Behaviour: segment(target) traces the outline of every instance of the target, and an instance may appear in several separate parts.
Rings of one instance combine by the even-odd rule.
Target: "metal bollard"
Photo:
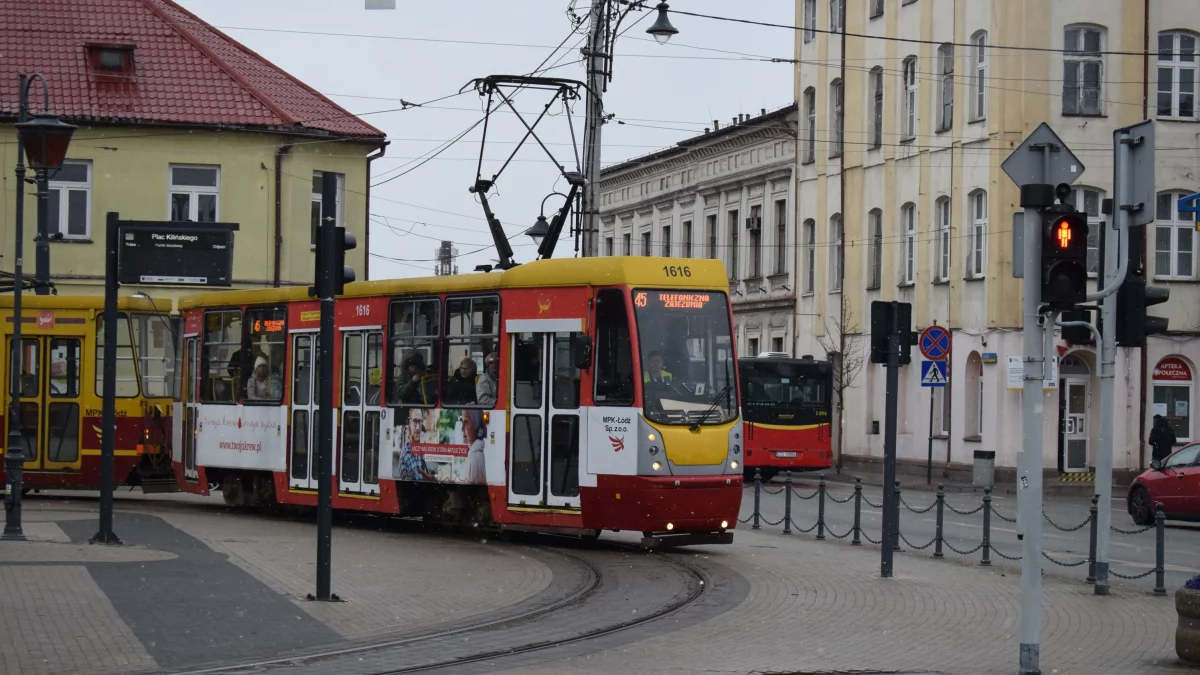
[[[854,508],[853,537],[851,544],[855,546],[861,546],[862,542],[860,537],[861,529],[861,515],[862,487],[861,478],[856,478],[854,490]]]
[[[782,534],[787,535],[792,534],[791,530],[792,512],[792,480],[790,476],[790,472],[788,472],[785,478],[785,507],[784,528]]]
[[[1165,583],[1165,514],[1163,508],[1163,504],[1160,502],[1156,504],[1157,511],[1155,516],[1156,534],[1156,561],[1155,584],[1154,592],[1157,596],[1166,594]]]
[[[895,496],[893,504],[894,508],[894,530],[891,534],[893,544],[893,551],[901,551],[900,542],[900,518],[902,506],[900,480],[894,481],[894,490]]]
[[[821,540],[825,540],[825,505],[826,483],[823,473],[820,477],[818,492],[818,511],[817,532],[816,539]]]
[[[1096,575],[1097,538],[1098,534],[1098,505],[1099,495],[1093,495],[1091,499],[1091,505],[1089,509],[1090,517],[1090,538],[1088,564],[1088,575],[1086,581],[1094,584]]]
[[[935,543],[935,550],[933,555],[936,559],[944,557],[943,550],[943,519],[944,497],[944,489],[942,485],[938,485],[936,496],[936,520]]]
[[[983,512],[983,528],[982,555],[981,566],[991,566],[990,553],[990,536],[991,514],[991,488],[985,488],[983,500],[984,505]]]
[[[760,524],[760,506],[761,482],[761,474],[757,468],[754,477],[754,504],[752,529],[756,530],[761,529]]]
[[[5,516],[5,524],[0,539],[7,540],[26,540],[23,533],[21,504],[23,488],[23,466],[25,459],[19,445],[10,443],[9,451],[5,454],[4,461],[6,473]]]

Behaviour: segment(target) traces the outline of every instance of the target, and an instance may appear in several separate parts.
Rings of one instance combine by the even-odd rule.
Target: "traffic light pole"
[[[338,261],[334,251],[337,246],[336,209],[337,184],[335,174],[326,172],[323,177],[322,192],[322,214],[318,238],[316,289],[320,307],[319,362],[318,438],[317,449],[318,475],[316,600],[326,601],[338,599],[331,592],[332,464],[333,460],[334,417],[333,413],[334,397],[334,302],[336,265]]]

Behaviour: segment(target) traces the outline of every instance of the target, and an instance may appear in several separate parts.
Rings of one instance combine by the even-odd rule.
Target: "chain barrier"
[[[1110,529],[1115,532],[1128,535],[1138,535],[1154,529],[1155,525],[1151,525],[1135,530],[1124,530],[1115,526],[1110,526]]]
[[[786,487],[781,487],[773,492],[764,485],[761,489],[763,493],[774,496],[775,495],[782,494]]]
[[[1009,556],[994,547],[995,546],[990,546],[990,551],[995,554],[1006,560],[1013,561],[1019,561],[1024,557],[1020,555],[1014,556]]]
[[[826,497],[831,501],[838,504],[842,504],[850,502],[855,498],[853,492],[844,499],[838,499],[834,496],[827,492]]]
[[[793,527],[795,532],[800,533],[806,533],[814,531],[817,527],[816,523],[812,526],[808,528],[800,528],[798,524],[794,521],[790,521]]]
[[[917,509],[908,504],[906,500],[901,496],[900,503],[907,509],[915,514],[924,514],[934,509],[937,505],[937,501],[931,503],[928,507],[921,509]]]
[[[825,531],[836,539],[845,539],[851,535],[854,531],[853,527],[849,529],[843,534],[839,535],[830,527],[826,523]]]
[[[1006,516],[1000,512],[992,505],[991,510],[993,515],[1008,523],[1016,523],[1016,517],[1010,518]]]
[[[1154,567],[1141,574],[1133,575],[1125,575],[1110,569],[1109,574],[1118,578],[1126,580],[1138,580],[1160,571],[1160,568]]]
[[[937,540],[937,538],[932,539],[924,545],[920,546],[915,545],[905,537],[901,531],[900,537],[904,542],[910,548],[914,550],[923,550],[928,548],[934,544]]]
[[[1059,566],[1069,568],[1078,567],[1088,563],[1089,562],[1086,558],[1072,563],[1064,562],[1054,558],[1044,551],[1042,551],[1042,557]]]
[[[772,521],[765,516],[761,516],[762,521],[769,526],[776,526],[781,524],[785,521],[783,517],[775,521]]]
[[[979,512],[983,510],[983,504],[982,504],[974,509],[967,511],[961,511],[957,509],[951,504],[947,502],[943,505],[951,511],[959,515],[964,516],[969,516]]]
[[[797,497],[802,500],[809,500],[817,497],[820,491],[816,490],[812,493],[806,496],[802,494],[794,488],[792,488],[792,493]]]
[[[739,523],[746,524],[750,522],[753,518],[753,514],[749,516],[748,515],[745,519],[739,518],[738,521]]]
[[[871,500],[864,495],[863,494],[862,499],[863,503],[872,508],[878,509],[882,509],[882,504],[876,504],[870,501]]]
[[[1090,515],[1080,524],[1074,527],[1066,528],[1056,523],[1043,511],[1043,518],[1053,527],[1063,532],[1072,532],[1077,531],[1088,525],[1092,519]]]
[[[872,544],[879,545],[881,542],[881,540],[876,540],[872,538],[865,530],[861,530],[860,533],[866,540]]]
[[[967,550],[961,550],[957,548],[947,540],[943,540],[943,544],[954,552],[964,556],[971,555],[983,548],[983,544],[982,542],[971,549]]]

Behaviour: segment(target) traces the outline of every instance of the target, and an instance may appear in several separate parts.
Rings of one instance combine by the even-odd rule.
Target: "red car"
[[[1183,446],[1161,462],[1157,460],[1151,462],[1151,467],[1139,475],[1131,484],[1127,500],[1129,512],[1138,525],[1153,525],[1156,505],[1160,502],[1167,518],[1185,520],[1200,520],[1200,441]]]

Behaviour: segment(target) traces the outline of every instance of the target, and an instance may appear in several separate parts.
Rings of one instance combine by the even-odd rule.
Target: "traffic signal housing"
[[[1071,210],[1050,209],[1042,213],[1041,296],[1041,302],[1055,309],[1068,309],[1085,301],[1087,292],[1087,245],[1088,227],[1085,215]]]
[[[309,288],[309,296],[324,297],[333,297],[343,294],[345,284],[354,282],[356,278],[355,269],[345,263],[346,251],[355,249],[357,245],[355,236],[344,227],[327,227],[322,225],[318,232],[318,241],[315,258],[315,276],[314,285]]]
[[[346,251],[356,249],[356,237],[344,227],[336,227],[334,237],[334,252],[331,271],[334,297],[343,294],[345,284],[354,282],[356,278],[355,269],[345,263]]]
[[[1116,317],[1116,345],[1124,347],[1140,347],[1145,345],[1146,336],[1166,332],[1169,322],[1168,318],[1147,315],[1147,307],[1166,302],[1170,296],[1170,289],[1163,286],[1147,285],[1144,279],[1135,275],[1129,275],[1118,291]]]

